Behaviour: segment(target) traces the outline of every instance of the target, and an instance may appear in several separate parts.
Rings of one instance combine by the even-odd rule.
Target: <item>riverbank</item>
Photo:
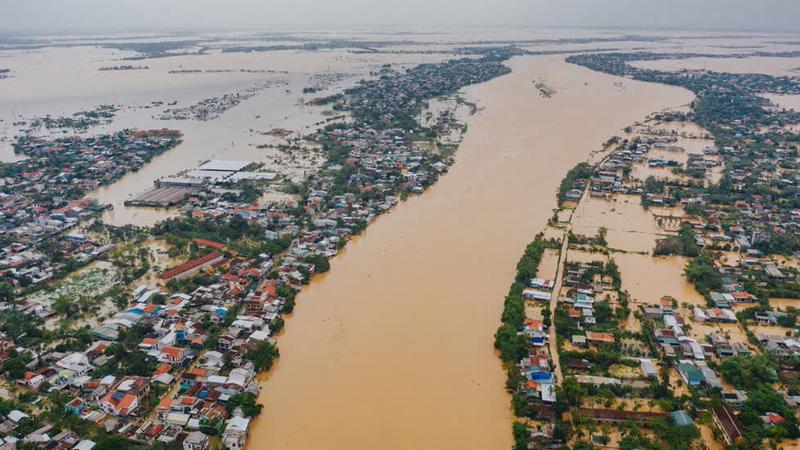
[[[505,375],[492,350],[492,336],[503,304],[493,299],[502,298],[520,249],[546,222],[555,204],[555,191],[563,173],[623,127],[653,111],[686,103],[692,98],[683,90],[626,81],[622,90],[613,78],[564,63],[562,57],[518,57],[511,60],[512,74],[465,90],[466,97],[483,108],[472,120],[450,172],[422,196],[399,205],[390,215],[379,218],[332,263],[332,272],[317,279],[298,296],[296,312],[280,341],[282,357],[264,383],[260,400],[267,406],[252,427],[248,448],[255,449],[496,448],[511,446],[509,399],[503,388]],[[558,92],[549,99],[540,95],[531,80],[546,77]],[[582,133],[574,133],[574,124],[581,124]]]
[[[763,92],[797,93],[797,80],[749,74],[716,73],[690,76],[630,68],[625,62],[671,56],[643,54],[610,54],[567,58],[600,71],[690,88],[699,97],[688,112],[675,111],[655,114],[644,123],[630,126],[593,168],[578,166],[563,180],[561,194],[572,201],[554,215],[551,226],[567,229],[570,243],[561,252],[569,287],[563,295],[556,290],[556,310],[550,335],[557,334],[557,351],[544,352],[547,322],[534,305],[525,304],[526,322],[513,324],[521,339],[504,329],[498,330],[498,346],[509,365],[509,388],[514,394],[514,409],[521,420],[514,424],[515,449],[567,444],[572,448],[620,447],[721,448],[723,442],[744,447],[792,448],[798,435],[796,337],[797,311],[791,303],[777,310],[769,297],[796,297],[798,244],[789,237],[796,203],[779,201],[794,194],[794,185],[782,181],[796,174],[796,135],[784,132],[786,126],[796,126],[800,117],[767,102]],[[538,286],[552,286],[522,269],[514,283],[530,304],[550,297]],[[554,380],[553,361],[561,360],[566,378]],[[507,328],[514,311],[507,299],[503,320]],[[674,167],[670,172],[642,172],[643,167]],[[769,185],[773,191],[763,198],[757,187]],[[652,132],[666,128],[696,130],[692,132]],[[787,162],[773,167],[775,155],[783,156]],[[561,383],[554,396],[550,387],[554,381]],[[566,250],[580,251],[576,262]],[[733,132],[730,124],[745,124]],[[686,158],[674,157],[688,151]]]

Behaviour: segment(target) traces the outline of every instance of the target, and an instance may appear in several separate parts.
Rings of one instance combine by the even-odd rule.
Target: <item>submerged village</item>
[[[12,144],[20,160],[0,164],[0,272],[0,449],[245,449],[252,421],[269,405],[259,404],[259,379],[279,358],[279,335],[301,289],[376,218],[410,196],[422,193],[448,171],[466,125],[463,119],[478,108],[458,95],[462,88],[507,75],[511,56],[536,53],[513,46],[483,46],[457,50],[455,59],[400,68],[386,63],[352,88],[306,101],[331,112],[313,133],[288,139],[279,147],[289,155],[311,150],[323,159],[318,169],[296,180],[267,165],[247,160],[210,159],[189,170],[165,177],[125,201],[130,208],[169,208],[178,214],[151,227],[113,226],[101,220],[110,207],[89,194],[139,169],[183,143],[182,121],[212,121],[269,87],[285,87],[285,81],[264,82],[240,92],[168,109],[154,118],[173,121],[166,128],[121,130],[87,136],[76,131],[112,126],[117,107],[106,105],[65,117],[32,119],[31,130],[68,129],[76,133],[21,134]],[[658,112],[623,130],[565,176],[551,220],[524,251],[508,293],[494,343],[507,375],[515,450],[543,448],[716,449],[799,448],[800,343],[797,320],[800,297],[800,240],[796,234],[800,209],[800,113],[774,105],[764,94],[800,94],[800,81],[790,77],[698,71],[665,72],[637,67],[634,62],[717,56],[691,53],[553,51],[537,54],[564,54],[569,63],[624,78],[684,87],[697,97],[687,109]],[[530,85],[546,100],[561,94],[544,80],[533,80]],[[151,67],[118,65],[99,70],[148,72]],[[172,55],[150,46],[152,58]],[[277,129],[264,133],[286,137],[293,133]],[[313,96],[320,89],[314,84],[303,91]],[[375,51],[384,44],[374,43],[361,51]],[[331,41],[334,48],[353,44]]]
[[[768,93],[798,94],[800,85],[796,78],[686,70],[671,72],[637,68],[634,61],[693,58],[688,54],[612,53],[569,56],[567,61],[595,70],[635,79],[684,86],[697,96],[687,110],[662,111],[630,126],[566,175],[558,191],[559,206],[547,227],[525,250],[508,294],[495,342],[508,372],[508,390],[513,396],[515,448],[729,449],[796,448],[800,445],[800,341],[798,337],[798,255],[797,218],[800,213],[797,128],[800,113],[779,107],[765,98]]]
[[[474,110],[455,95],[460,88],[507,74],[506,53],[489,50],[484,56],[423,65],[399,72],[385,64],[374,78],[330,97],[314,98],[311,102],[331,108],[337,115],[302,142],[326,156],[321,170],[297,184],[251,161],[210,160],[193,170],[158,180],[155,186],[125,202],[132,207],[179,207],[180,215],[149,228],[107,225],[99,218],[108,207],[85,195],[135,170],[182,142],[182,132],[176,129],[128,130],[91,137],[38,137],[27,133],[14,142],[14,151],[26,159],[2,165],[2,269],[0,339],[3,382],[0,391],[0,448],[87,449],[129,448],[244,449],[251,420],[260,414],[258,375],[268,370],[279,355],[275,338],[284,325],[284,315],[292,312],[296,295],[314,274],[328,271],[330,258],[374,219],[409,195],[421,193],[447,170],[464,127],[456,112]],[[102,117],[90,111],[69,117],[34,121],[33,127],[82,129],[113,118],[114,108],[104,108]],[[245,99],[241,96],[205,101],[176,118],[212,119]],[[277,200],[262,201],[265,190],[278,186],[283,192]],[[439,107],[427,109],[428,101],[448,96]]]

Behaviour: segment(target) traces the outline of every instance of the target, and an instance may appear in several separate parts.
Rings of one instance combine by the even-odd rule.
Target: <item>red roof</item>
[[[595,341],[611,343],[615,342],[614,334],[608,333],[586,332],[586,336],[589,341]]]
[[[158,278],[165,279],[169,279],[203,265],[208,263],[213,260],[221,257],[222,255],[215,252],[196,259],[189,261],[180,266],[163,273]]]
[[[226,251],[229,249],[225,245],[220,243],[208,240],[196,238],[192,240],[199,246],[211,248],[222,251]]]
[[[184,354],[184,350],[182,348],[174,347],[167,347],[163,349],[162,348],[161,353],[167,355],[170,359],[175,360],[179,358]]]
[[[153,376],[157,376],[162,374],[167,373],[172,369],[172,365],[165,363],[161,363],[156,369],[153,374]]]
[[[277,285],[275,281],[276,280],[271,280],[265,284],[263,288],[266,293],[271,297],[276,297],[277,295]]]

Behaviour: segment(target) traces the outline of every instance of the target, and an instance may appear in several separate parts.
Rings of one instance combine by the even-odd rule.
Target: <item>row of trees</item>
[[[517,273],[514,281],[505,299],[501,325],[495,334],[495,346],[500,352],[501,357],[505,362],[513,364],[526,356],[527,352],[526,338],[520,334],[523,329],[525,317],[525,303],[522,293],[530,280],[536,277],[539,264],[546,246],[542,234],[538,234],[532,243],[527,246],[523,255],[517,265]]]

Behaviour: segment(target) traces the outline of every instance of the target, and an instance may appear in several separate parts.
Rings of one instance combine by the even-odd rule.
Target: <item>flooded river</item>
[[[561,57],[520,57],[511,61],[512,74],[466,90],[467,97],[485,108],[473,118],[452,170],[428,192],[407,202],[374,223],[333,262],[331,273],[316,279],[297,299],[298,305],[280,340],[281,358],[264,382],[260,400],[266,408],[252,426],[248,450],[504,449],[512,447],[510,400],[504,389],[505,375],[492,347],[493,333],[499,323],[502,301],[522,249],[545,224],[556,204],[555,190],[565,172],[621,129],[651,112],[688,103],[692,96],[682,89],[617,79],[564,63]],[[539,95],[532,81],[543,79],[557,92],[550,99]]]

